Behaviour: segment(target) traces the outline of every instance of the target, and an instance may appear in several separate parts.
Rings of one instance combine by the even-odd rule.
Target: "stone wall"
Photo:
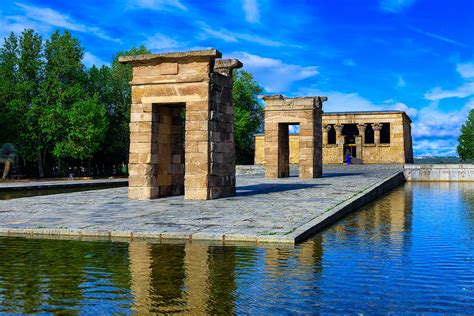
[[[269,178],[274,178],[285,177],[289,175],[289,164],[290,162],[288,125],[299,124],[300,131],[299,136],[299,176],[302,178],[313,178],[322,176],[321,125],[322,102],[326,101],[327,97],[312,97],[290,98],[279,95],[274,96],[267,96],[263,98],[265,102],[265,129],[266,133],[265,142],[265,176]]]
[[[404,166],[404,174],[407,181],[451,181],[455,182],[470,181],[474,181],[474,164],[409,164]]]
[[[233,133],[233,110],[231,94],[232,85],[231,74],[233,68],[238,68],[243,65],[235,60],[215,60],[222,56],[218,51],[212,49],[201,51],[120,57],[118,61],[132,65],[132,97],[130,133],[129,186],[129,199],[148,199],[172,195],[185,194],[185,199],[211,199],[235,194],[235,159]],[[185,122],[183,122],[183,111],[185,111]]]
[[[324,113],[322,116],[322,122],[323,126],[332,125],[377,123],[382,122],[390,124],[390,143],[366,144],[361,137],[357,137],[355,146],[357,147],[357,158],[361,159],[364,164],[397,163],[401,164],[413,162],[413,153],[411,131],[411,122],[408,116],[402,112],[370,112]],[[341,135],[336,144],[328,144],[326,139],[322,146],[323,158],[323,164],[343,163],[344,140]],[[264,146],[265,136],[261,134],[255,136],[255,164],[264,164],[265,160]],[[298,163],[299,159],[298,144],[298,135],[290,135],[290,163]],[[323,138],[324,140],[328,133],[323,130]]]

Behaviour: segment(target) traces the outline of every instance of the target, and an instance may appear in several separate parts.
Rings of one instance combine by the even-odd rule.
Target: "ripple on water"
[[[294,247],[286,246],[216,245],[198,242],[167,244],[134,241],[130,243],[45,240],[18,238],[0,238],[0,313],[38,313],[139,314],[162,313],[215,314],[269,314],[372,313],[376,314],[397,313],[474,313],[474,183],[454,186],[436,184],[407,184],[356,212],[318,234],[308,241]]]

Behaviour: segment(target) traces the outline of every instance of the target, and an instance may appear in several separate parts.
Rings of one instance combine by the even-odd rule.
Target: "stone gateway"
[[[239,60],[218,60],[222,54],[213,48],[208,50],[120,57],[119,62],[131,65],[133,74],[131,83],[132,95],[130,130],[129,189],[129,199],[147,199],[184,194],[186,199],[203,200],[235,195],[235,152],[233,122],[234,110],[232,102],[232,69],[243,67]]]
[[[299,167],[299,178],[316,178],[322,176],[321,125],[322,103],[327,100],[327,97],[304,97],[290,98],[280,95],[264,96],[265,106],[265,127],[266,135],[264,144],[265,158],[265,176],[269,178],[289,177],[290,150],[289,143],[289,125],[299,125],[300,130],[299,137],[299,149],[298,153]]]
[[[353,163],[375,164],[392,163],[402,164],[407,163],[413,163],[413,151],[411,129],[411,120],[404,111],[361,111],[359,112],[327,112],[322,114],[322,151],[324,164],[334,164],[347,162],[345,153],[349,152]],[[266,160],[264,149],[265,135],[255,135],[255,164],[264,164]],[[299,135],[289,135],[290,163],[295,164],[299,162],[300,145]]]

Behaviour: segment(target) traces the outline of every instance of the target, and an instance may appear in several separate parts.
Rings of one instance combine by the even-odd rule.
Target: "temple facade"
[[[353,163],[375,164],[394,163],[413,163],[413,154],[411,130],[411,120],[404,111],[361,111],[359,112],[327,112],[322,115],[322,155],[324,164],[334,164],[346,162],[347,153],[351,154]],[[265,164],[265,135],[261,134],[255,136],[255,164]],[[289,156],[290,164],[299,164],[299,134],[291,134],[289,138]]]

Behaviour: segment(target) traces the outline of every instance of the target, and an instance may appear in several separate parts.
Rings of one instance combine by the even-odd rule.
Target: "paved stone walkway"
[[[237,196],[209,201],[185,201],[182,196],[143,201],[131,201],[127,199],[127,188],[118,188],[15,199],[0,202],[0,233],[14,232],[19,233],[72,234],[125,237],[147,237],[252,241],[294,241],[293,233],[319,216],[359,194],[368,188],[402,171],[403,166],[385,165],[355,165],[351,166],[325,166],[324,177],[319,179],[301,180],[295,177],[280,179],[265,179],[260,175],[237,176]]]

